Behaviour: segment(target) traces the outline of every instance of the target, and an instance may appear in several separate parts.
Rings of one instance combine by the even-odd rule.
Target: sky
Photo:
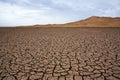
[[[12,26],[27,25],[44,24],[58,24],[72,22],[80,20],[87,18],[91,16],[103,16],[116,17],[120,17],[120,0],[0,0],[0,26]]]

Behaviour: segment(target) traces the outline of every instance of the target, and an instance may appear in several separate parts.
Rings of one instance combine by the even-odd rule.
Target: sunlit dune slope
[[[74,22],[65,24],[62,26],[69,27],[75,26],[78,27],[120,27],[120,17],[113,18],[111,17],[101,17],[93,16],[84,20]]]
[[[21,26],[24,27],[120,27],[120,17],[113,17],[115,18],[111,17],[103,17],[93,16],[91,17],[90,17],[86,19],[78,21],[68,23],[64,24],[52,24],[40,25],[26,26]]]

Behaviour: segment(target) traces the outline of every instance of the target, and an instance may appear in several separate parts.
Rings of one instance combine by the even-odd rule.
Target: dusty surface
[[[15,28],[0,28],[0,80],[120,80],[120,28]]]

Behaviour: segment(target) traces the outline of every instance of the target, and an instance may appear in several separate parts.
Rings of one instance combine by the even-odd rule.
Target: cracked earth
[[[120,28],[0,28],[0,80],[120,80]]]

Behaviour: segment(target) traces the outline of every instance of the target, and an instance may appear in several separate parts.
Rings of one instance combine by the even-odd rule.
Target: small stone
[[[60,76],[59,79],[60,80],[65,80],[65,77],[64,76]]]
[[[75,76],[75,80],[82,80],[82,76]]]
[[[49,77],[48,80],[58,80],[58,77]]]
[[[68,75],[68,72],[62,72],[61,75],[63,76]]]
[[[62,74],[58,73],[54,73],[53,75],[56,77],[60,76]]]
[[[14,80],[16,79],[12,76],[8,76],[8,78],[7,76],[5,80]]]

